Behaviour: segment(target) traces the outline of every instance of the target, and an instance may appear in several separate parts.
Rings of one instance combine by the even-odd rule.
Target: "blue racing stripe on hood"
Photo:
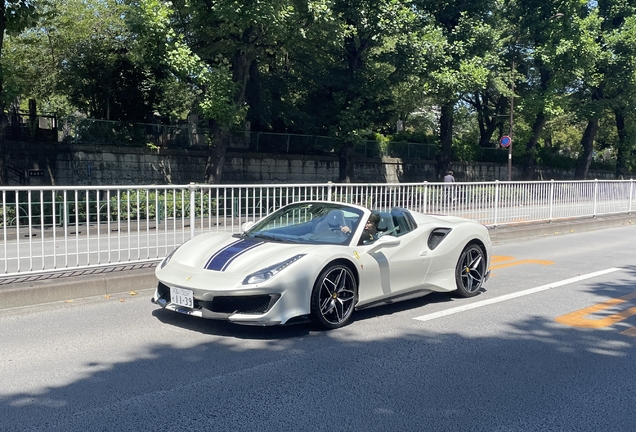
[[[264,242],[251,239],[242,239],[228,245],[215,253],[208,261],[205,266],[205,269],[219,271],[225,271],[228,266],[232,262],[238,257],[248,251],[264,243]]]

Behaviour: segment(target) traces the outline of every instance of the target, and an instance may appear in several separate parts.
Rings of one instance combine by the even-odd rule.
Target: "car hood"
[[[198,236],[181,246],[171,259],[170,266],[176,265],[204,271],[231,273],[242,273],[259,270],[263,268],[286,260],[298,254],[308,254],[312,248],[316,248],[316,245],[304,245],[284,243],[251,238],[242,238],[234,237],[228,233],[218,233],[213,234],[205,234]]]

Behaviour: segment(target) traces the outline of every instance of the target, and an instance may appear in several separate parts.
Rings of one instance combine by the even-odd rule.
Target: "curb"
[[[84,298],[88,297],[113,295],[146,289],[155,288],[157,283],[155,272],[156,263],[141,266],[108,268],[98,269],[88,272],[70,272],[17,278],[0,286],[0,310]]]
[[[132,292],[156,287],[155,267],[157,263],[142,264],[96,269],[88,271],[69,271],[57,273],[0,280],[0,310],[99,296],[106,296]],[[613,227],[635,225],[636,215],[616,216],[570,220],[564,221],[506,226],[490,228],[489,233],[493,242],[564,234]]]

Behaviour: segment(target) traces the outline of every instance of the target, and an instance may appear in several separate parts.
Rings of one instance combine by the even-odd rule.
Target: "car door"
[[[359,293],[359,304],[387,297],[398,296],[421,288],[430,264],[430,259],[426,245],[417,232],[408,232],[397,237],[400,241],[399,245],[383,247],[370,253],[373,245],[362,246],[360,251],[361,271],[361,277]]]

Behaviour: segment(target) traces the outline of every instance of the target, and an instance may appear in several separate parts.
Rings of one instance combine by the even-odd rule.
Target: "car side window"
[[[389,212],[378,212],[380,216],[380,220],[377,227],[378,237],[386,235],[390,235],[397,236],[398,227],[394,223],[392,216]]]
[[[414,230],[417,226],[411,214],[407,210],[399,208],[395,208],[391,210],[391,215],[393,222],[393,224],[397,227],[395,235],[400,236],[405,234]]]

